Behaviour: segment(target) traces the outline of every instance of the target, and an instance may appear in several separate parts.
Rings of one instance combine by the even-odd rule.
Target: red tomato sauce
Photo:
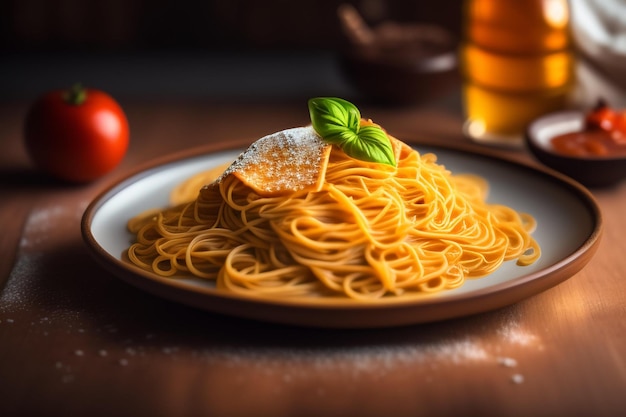
[[[584,156],[603,157],[626,156],[626,137],[616,138],[616,134],[620,136],[618,132],[611,132],[604,130],[594,129],[568,133],[554,137],[551,141],[553,149],[559,153],[571,156]]]

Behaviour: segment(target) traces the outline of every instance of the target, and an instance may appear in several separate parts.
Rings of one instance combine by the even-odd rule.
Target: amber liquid
[[[570,49],[568,0],[517,0],[509,1],[481,0],[467,0],[465,4],[465,39],[460,52],[462,74],[464,79],[463,96],[466,118],[465,131],[470,137],[483,142],[507,144],[519,144],[526,126],[534,119],[549,112],[565,108],[568,104],[574,82],[574,57]]]

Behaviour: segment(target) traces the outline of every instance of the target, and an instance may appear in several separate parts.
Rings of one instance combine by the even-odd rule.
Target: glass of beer
[[[509,1],[487,0],[464,0],[464,40],[461,45],[460,60],[463,83],[463,102],[466,119],[464,129],[466,135],[478,142],[491,144],[517,146],[521,145],[525,128],[534,119],[546,113],[568,107],[575,80],[575,63],[569,29],[570,16],[567,0],[515,0]]]

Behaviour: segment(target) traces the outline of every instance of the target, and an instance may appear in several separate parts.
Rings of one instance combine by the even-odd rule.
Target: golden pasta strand
[[[216,174],[200,173],[179,186],[173,198],[179,204],[162,211],[151,211],[130,220],[127,226],[137,237],[126,253],[130,262],[157,274],[169,277],[191,275],[214,281],[219,289],[253,296],[274,297],[347,297],[364,301],[408,294],[432,293],[459,287],[468,279],[486,276],[498,268],[506,261],[515,260],[520,265],[528,265],[540,258],[540,247],[531,235],[536,226],[534,218],[505,206],[487,204],[488,183],[480,177],[465,175],[454,176],[436,161],[436,155],[422,155],[407,145],[395,143],[398,153],[397,168],[355,160],[333,147],[325,172],[325,180],[316,191],[304,190],[278,196],[259,196],[232,174],[197,191],[200,180]]]

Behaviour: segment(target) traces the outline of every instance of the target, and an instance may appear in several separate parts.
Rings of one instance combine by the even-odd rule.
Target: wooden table
[[[123,102],[131,124],[132,142],[126,158],[113,173],[87,186],[67,186],[45,179],[31,169],[21,141],[21,123],[28,103],[21,101],[3,103],[0,108],[0,219],[1,225],[0,294],[0,415],[55,416],[339,416],[497,415],[516,416],[615,416],[626,410],[626,182],[611,189],[592,190],[602,210],[606,227],[597,254],[582,271],[556,287],[498,311],[436,323],[375,330],[328,330],[290,327],[249,321],[203,312],[154,297],[124,283],[105,271],[90,257],[81,237],[79,223],[86,205],[104,188],[142,163],[175,152],[211,142],[256,137],[309,122],[305,100],[215,102],[200,99],[149,102],[134,99]],[[397,109],[366,105],[362,111],[394,133],[421,135],[443,141],[463,141],[458,96],[456,92],[431,104]],[[522,161],[532,161],[524,151],[501,151]]]

